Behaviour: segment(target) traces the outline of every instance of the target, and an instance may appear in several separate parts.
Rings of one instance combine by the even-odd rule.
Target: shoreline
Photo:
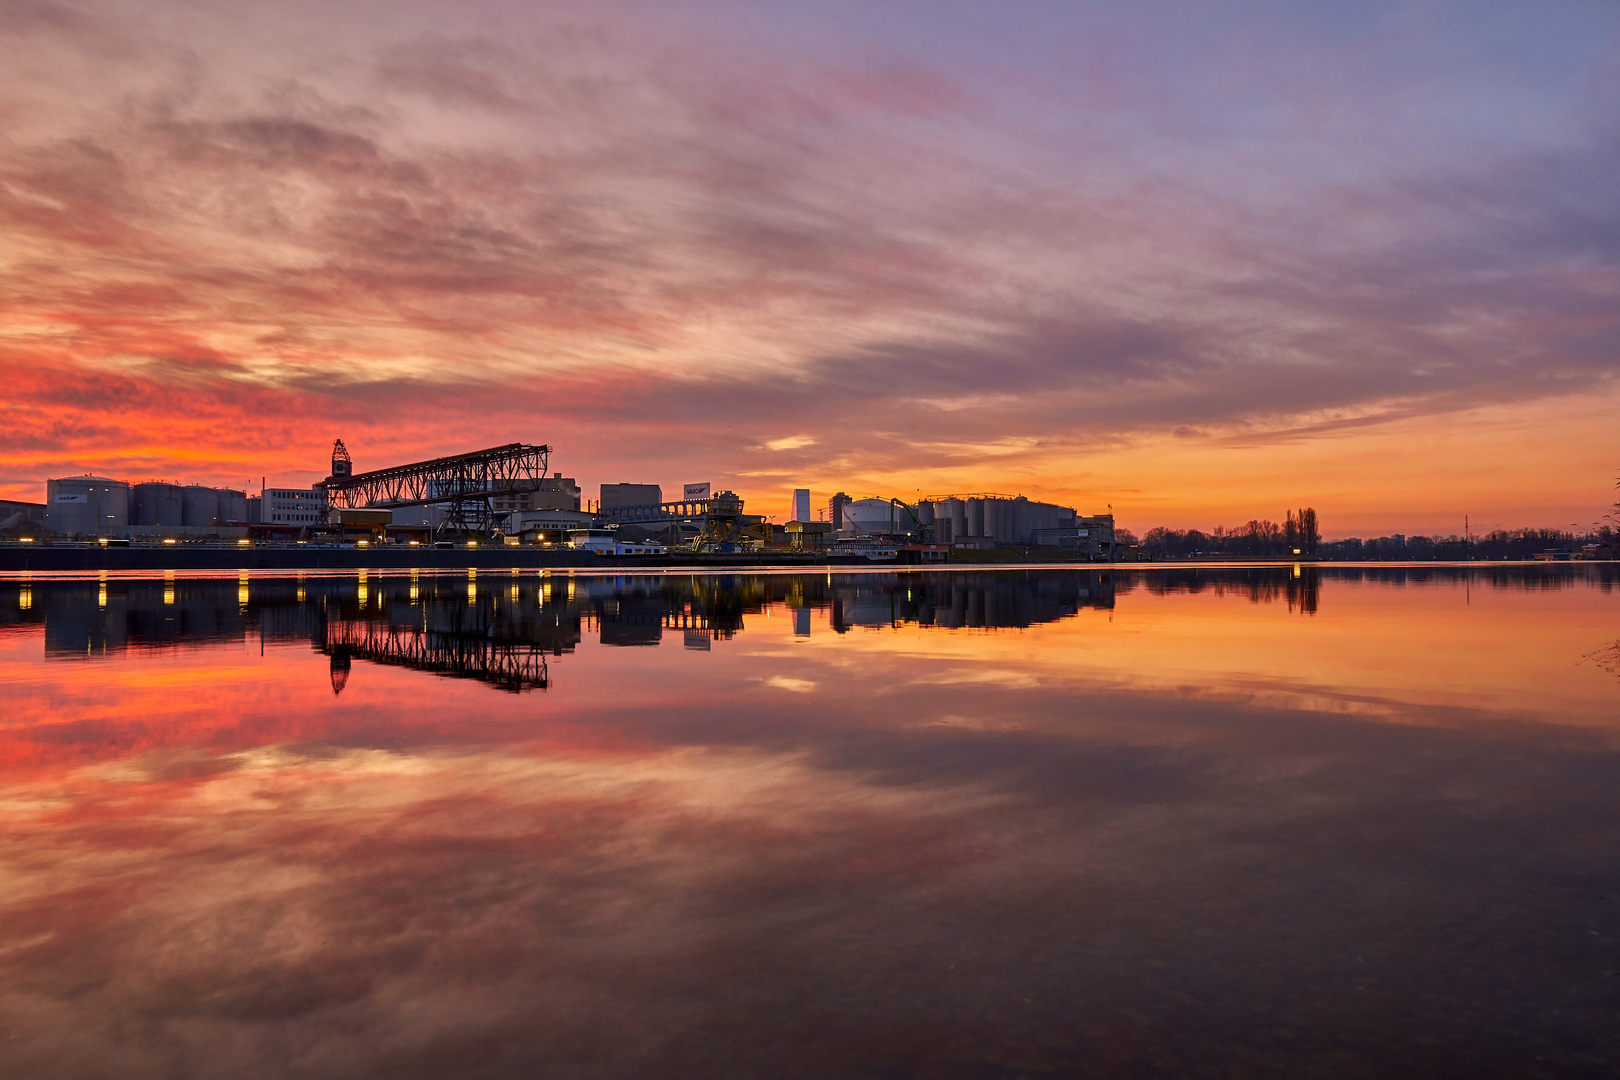
[[[1264,557],[1244,560],[1129,561],[1109,563],[1007,552],[1001,558],[984,558],[986,551],[943,562],[873,561],[830,558],[824,553],[765,552],[704,555],[620,556],[585,552],[506,547],[475,549],[368,547],[132,547],[8,545],[0,548],[0,576],[46,574],[305,573],[440,573],[469,571],[607,574],[688,572],[707,573],[740,570],[787,572],[910,572],[1033,569],[1142,570],[1208,570],[1285,567],[1482,568],[1613,564],[1617,560],[1470,560],[1332,561]]]

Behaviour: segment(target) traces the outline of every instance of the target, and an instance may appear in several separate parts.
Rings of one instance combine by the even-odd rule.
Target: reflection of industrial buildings
[[[576,481],[548,470],[550,447],[519,443],[359,473],[341,439],[334,443],[328,478],[308,488],[272,487],[262,482],[257,496],[238,489],[148,481],[135,484],[90,475],[48,481],[43,527],[49,532],[72,537],[110,538],[211,536],[246,539],[384,543],[489,543],[567,546],[612,554],[659,552],[665,548],[718,554],[779,548],[873,561],[942,561],[952,549],[1045,548],[1096,561],[1116,559],[1112,515],[1083,516],[1074,509],[1017,496],[963,493],[916,500],[833,496],[824,517],[812,518],[810,490],[794,490],[789,521],[781,527],[745,510],[742,498],[730,491],[712,492],[708,484],[688,485],[680,499],[665,501],[660,484],[604,483],[594,506],[585,505]]]
[[[702,651],[743,631],[746,620],[773,610],[791,612],[796,631],[810,634],[813,621],[841,634],[853,628],[911,624],[945,629],[1026,627],[1070,617],[1083,608],[1114,606],[1112,570],[814,575],[650,575],[607,577],[496,573],[413,574],[254,578],[0,581],[0,630],[43,623],[46,658],[55,661],[92,659],[130,650],[207,647],[257,637],[262,644],[306,643],[329,657],[333,689],[342,690],[358,661],[471,679],[512,691],[544,689],[550,682],[546,658],[570,653],[589,637],[606,647],[644,647],[672,643]]]

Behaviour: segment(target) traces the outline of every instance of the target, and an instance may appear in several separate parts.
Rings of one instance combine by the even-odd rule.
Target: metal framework
[[[700,531],[685,544],[692,550],[724,553],[760,546],[766,541],[764,519],[743,514],[743,500],[733,492],[723,491],[705,500],[683,500],[663,503],[605,508],[598,511],[598,520],[604,525],[647,525],[660,527],[670,534],[669,543],[681,543],[684,539],[679,532],[679,525],[693,523]]]
[[[478,634],[459,634],[429,630],[417,625],[374,620],[335,619],[327,622],[316,647],[333,658],[334,690],[338,691],[347,679],[347,665],[351,657],[382,664],[402,666],[450,677],[475,679],[514,693],[547,688],[549,681],[544,648],[532,643],[494,640]]]
[[[333,475],[323,482],[329,505],[336,508],[389,507],[430,504],[447,506],[443,529],[459,532],[491,533],[496,519],[489,501],[493,496],[537,488],[547,472],[550,446],[515,443],[479,451],[347,476]]]

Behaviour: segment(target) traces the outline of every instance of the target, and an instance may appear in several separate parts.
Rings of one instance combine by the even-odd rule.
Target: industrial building
[[[657,484],[635,484],[622,482],[613,484],[601,484],[598,510],[613,509],[625,507],[658,505],[663,503],[661,486]]]
[[[318,485],[310,488],[262,488],[260,507],[260,525],[296,525],[312,529],[326,520],[328,507],[326,491]]]
[[[518,481],[510,491],[500,492],[490,498],[496,514],[506,514],[536,510],[579,511],[581,507],[581,490],[575,480],[556,472],[537,481]]]
[[[49,480],[44,514],[46,531],[80,537],[223,535],[223,530],[261,539],[339,539],[361,532],[379,542],[435,542],[505,538],[505,542],[561,546],[580,530],[609,529],[622,544],[654,541],[669,548],[722,553],[770,547],[904,561],[943,560],[952,549],[1050,549],[1097,561],[1115,560],[1113,516],[1084,516],[1071,507],[995,493],[948,494],[914,500],[833,494],[823,521],[815,519],[810,488],[793,488],[788,522],[780,528],[744,511],[742,498],[730,491],[713,493],[710,483],[686,485],[684,498],[666,503],[657,483],[602,483],[595,508],[582,505],[580,484],[559,472],[548,473],[550,446],[514,444],[359,473],[341,439],[334,442],[328,478],[307,488],[271,487],[263,479],[257,496],[238,489],[150,480],[134,484],[90,475]]]
[[[884,537],[903,542],[919,542],[963,548],[1033,547],[1058,549],[1086,556],[1095,561],[1112,561],[1115,557],[1112,515],[1084,516],[1071,508],[1017,496],[983,493],[929,497],[910,504],[891,498],[853,499],[839,491],[829,502],[828,515],[837,536],[848,541],[862,537]]]
[[[44,529],[45,504],[21,501],[0,500],[0,533],[35,532]]]

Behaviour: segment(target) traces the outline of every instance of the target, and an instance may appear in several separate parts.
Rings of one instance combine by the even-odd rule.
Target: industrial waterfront
[[[509,548],[520,565],[574,566],[639,560],[648,565],[671,565],[680,560],[774,563],[948,562],[953,552],[995,551],[1092,562],[1117,561],[1112,513],[1088,517],[1071,507],[995,493],[853,498],[837,491],[818,509],[808,488],[794,489],[787,522],[775,525],[766,514],[746,511],[742,497],[707,483],[684,484],[680,498],[667,500],[657,483],[603,483],[593,505],[573,478],[549,471],[551,446],[519,443],[358,473],[342,439],[333,442],[328,477],[306,488],[273,487],[262,479],[260,492],[154,480],[135,483],[90,474],[49,479],[44,503],[0,503],[0,570],[207,569],[229,564],[220,548],[241,547],[245,569],[489,565],[473,552]],[[372,549],[378,560],[337,550]]]
[[[0,801],[0,1072],[9,1077],[661,1075],[1605,1076],[1620,1053],[1614,1006],[1620,953],[1620,830],[1611,808],[1620,753],[1620,634],[1613,563],[1498,567],[1092,567],[701,572],[550,570],[9,575],[0,580]]]

